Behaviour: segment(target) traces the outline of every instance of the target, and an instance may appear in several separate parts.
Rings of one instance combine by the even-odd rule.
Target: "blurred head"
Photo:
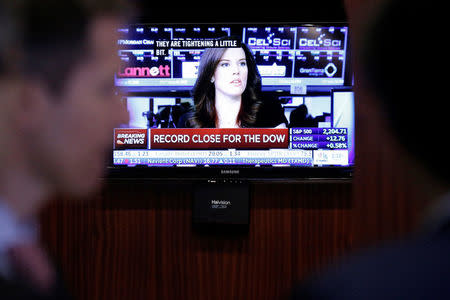
[[[215,127],[217,115],[215,107],[215,97],[217,92],[221,93],[229,97],[237,97],[241,96],[241,108],[238,116],[241,126],[251,126],[256,120],[256,114],[259,108],[260,104],[258,100],[261,87],[261,78],[257,69],[255,60],[253,55],[246,45],[244,44],[239,48],[206,48],[201,58],[199,68],[197,80],[193,89],[193,95],[195,107],[195,112],[194,116],[190,121],[194,127]]]
[[[13,1],[0,0],[0,76],[3,78],[8,77],[15,71],[17,71],[17,66],[14,62],[18,56],[18,52],[19,48],[17,36],[20,36],[19,30],[19,26],[17,12],[18,8]]]
[[[95,189],[104,170],[105,156],[112,143],[112,129],[120,123],[126,122],[128,117],[125,109],[114,92],[113,78],[117,63],[116,46],[116,36],[117,28],[123,20],[111,0],[111,6],[105,7],[96,2],[96,7],[85,5],[72,0],[58,1],[30,1],[23,8],[23,56],[21,70],[24,82],[20,98],[13,112],[15,116],[13,127],[16,131],[14,151],[19,151],[30,173],[52,191],[82,197]]]
[[[440,23],[445,18],[437,15],[443,11],[436,1],[405,1],[393,0],[387,2],[362,34],[359,43],[361,48],[359,60],[363,69],[359,77],[364,86],[375,95],[381,104],[382,111],[394,137],[414,160],[435,178],[448,186],[450,182],[449,160],[445,158],[448,152],[441,135],[448,127],[449,102],[447,98],[447,77],[445,73],[448,69],[445,62],[438,50],[444,41],[443,35],[445,31]],[[432,23],[427,21],[426,17],[433,17]]]
[[[7,154],[7,150],[9,149],[8,142],[11,138],[10,119],[11,115],[10,108],[14,102],[20,89],[19,70],[17,62],[20,58],[20,49],[18,36],[20,36],[20,31],[17,13],[18,9],[14,4],[18,2],[12,1],[0,0],[0,164],[4,159],[8,159]]]

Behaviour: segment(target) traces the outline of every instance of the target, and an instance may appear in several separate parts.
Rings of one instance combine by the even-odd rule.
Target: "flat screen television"
[[[353,79],[350,61],[349,28],[346,23],[305,23],[160,24],[134,24],[118,29],[120,35],[118,42],[121,64],[115,75],[115,85],[129,113],[129,122],[121,125],[112,132],[112,158],[107,174],[112,177],[133,177],[163,179],[202,179],[221,178],[244,179],[279,179],[283,180],[321,178],[351,178],[355,160],[354,133],[355,129]]]

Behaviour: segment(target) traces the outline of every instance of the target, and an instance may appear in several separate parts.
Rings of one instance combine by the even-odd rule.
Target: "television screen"
[[[112,169],[141,169],[162,171],[177,177],[179,170],[189,168],[190,172],[182,171],[183,174],[194,174],[199,170],[218,170],[222,173],[239,173],[240,169],[259,171],[263,168],[288,177],[298,174],[308,177],[312,170],[327,169],[350,170],[354,163],[354,102],[348,40],[348,27],[345,23],[325,24],[135,24],[119,29],[118,52],[121,62],[115,77],[115,85],[129,113],[129,122],[114,130]]]

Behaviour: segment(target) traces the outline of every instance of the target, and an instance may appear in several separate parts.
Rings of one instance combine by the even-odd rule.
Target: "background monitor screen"
[[[135,24],[119,29],[118,52],[121,62],[115,76],[115,84],[129,113],[129,122],[114,130],[114,139],[112,167],[118,169],[136,167],[175,173],[183,167],[192,167],[191,170],[208,169],[249,169],[285,167],[286,174],[295,174],[292,170],[308,170],[326,168],[351,168],[354,163],[354,101],[348,41],[348,26],[343,23],[330,24],[279,24],[184,24]]]

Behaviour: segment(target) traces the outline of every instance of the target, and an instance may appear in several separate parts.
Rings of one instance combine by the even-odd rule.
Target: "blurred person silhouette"
[[[450,299],[450,197],[449,188],[450,178],[447,146],[438,142],[442,140],[442,134],[448,127],[448,120],[440,115],[449,111],[448,100],[433,93],[447,86],[447,76],[442,75],[443,70],[447,70],[444,60],[438,60],[433,53],[445,34],[445,28],[440,22],[446,19],[437,15],[445,10],[442,3],[435,1],[401,1],[393,0],[382,4],[373,18],[355,39],[357,43],[356,56],[360,65],[359,81],[364,90],[370,92],[378,102],[391,134],[397,142],[394,146],[407,164],[409,172],[414,173],[415,184],[425,191],[428,197],[429,209],[418,231],[397,241],[386,242],[371,249],[362,250],[342,260],[337,266],[307,280],[294,289],[292,299],[362,299],[366,300],[379,299],[434,299]],[[428,101],[432,113],[424,113],[424,101]],[[437,141],[433,147],[419,137],[425,137],[429,141]],[[428,24],[429,17],[434,19]],[[437,60],[427,60],[432,57]]]
[[[291,112],[289,119],[289,127],[317,127],[317,123],[313,117],[308,113],[308,109],[306,105],[305,104],[301,104]]]
[[[436,58],[433,53],[445,34],[444,26],[440,23],[444,18],[437,15],[445,10],[442,4],[435,1],[389,1],[382,4],[375,16],[356,38],[358,48],[356,52],[360,69],[359,78],[362,87],[378,102],[391,134],[397,143],[394,145],[402,156],[410,173],[414,173],[414,184],[420,187],[427,196],[429,208],[418,231],[397,241],[386,242],[372,249],[367,249],[344,259],[339,265],[305,281],[294,290],[292,299],[365,299],[409,299],[450,299],[450,182],[448,152],[446,145],[437,142],[433,148],[421,138],[425,137],[430,141],[442,141],[442,133],[449,127],[447,119],[440,116],[442,112],[448,113],[449,109],[448,101],[442,95],[438,96],[435,92],[447,86],[446,82],[448,77],[442,75],[443,70],[447,70],[445,60],[427,60],[431,57]],[[428,101],[432,113],[424,112],[424,101]],[[434,20],[428,23],[430,15]]]
[[[111,1],[94,1],[90,3],[72,0],[56,1],[42,0],[37,1],[2,1],[0,12],[1,35],[0,40],[0,203],[0,299],[69,299],[70,295],[56,267],[40,242],[37,217],[44,206],[54,195],[66,195],[72,199],[82,199],[97,189],[104,169],[105,155],[111,144],[112,127],[127,122],[128,117],[125,109],[114,92],[113,75],[117,65],[116,44],[116,30],[125,18],[122,3]],[[15,7],[9,6],[13,2],[21,3]]]

